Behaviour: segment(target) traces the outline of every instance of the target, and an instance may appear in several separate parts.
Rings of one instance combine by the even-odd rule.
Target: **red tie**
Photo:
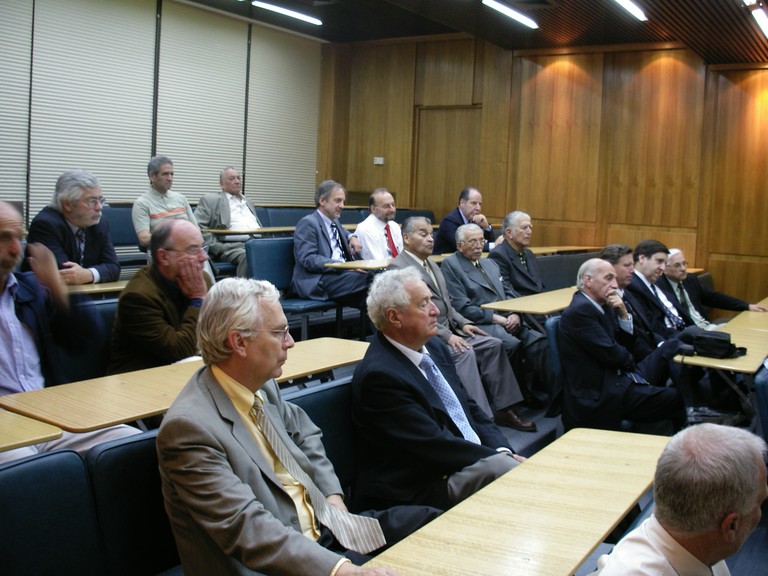
[[[398,251],[393,240],[389,226],[388,222],[385,226],[385,233],[389,249],[393,258],[398,257]]]

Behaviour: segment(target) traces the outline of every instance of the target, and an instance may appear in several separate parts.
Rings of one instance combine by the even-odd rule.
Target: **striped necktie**
[[[327,527],[344,547],[362,554],[367,554],[382,547],[387,543],[377,519],[350,514],[331,505],[314,482],[293,457],[265,412],[260,399],[256,396],[252,410],[252,415],[279,460],[285,468],[305,489],[320,522]]]
[[[84,260],[85,242],[85,229],[80,227],[75,235],[77,240],[79,253],[79,263],[82,267]]]
[[[685,328],[685,323],[682,318],[670,309],[664,302],[661,298],[655,285],[651,284],[652,291],[661,304],[665,315],[671,324],[671,326],[677,330],[681,330]]]

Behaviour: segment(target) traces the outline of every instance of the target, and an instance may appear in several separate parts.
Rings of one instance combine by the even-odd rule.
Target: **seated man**
[[[667,574],[728,576],[730,572],[724,560],[738,552],[761,518],[761,506],[768,495],[764,458],[766,454],[766,443],[748,431],[738,428],[706,423],[687,428],[677,434],[669,441],[657,463],[653,487],[655,507],[654,515],[620,540],[610,555],[598,559],[598,576],[662,575]]]
[[[556,395],[556,380],[551,367],[546,336],[527,325],[519,314],[513,313],[506,315],[480,307],[484,304],[513,298],[518,295],[502,280],[498,265],[488,258],[482,258],[483,231],[474,223],[458,227],[456,234],[458,250],[443,261],[441,268],[454,306],[460,314],[503,342],[509,358],[519,377],[523,375],[522,360],[526,361],[533,375],[529,389],[536,383],[552,400]]]
[[[707,330],[716,329],[718,325],[712,323],[708,320],[705,308],[715,308],[734,311],[745,311],[766,312],[768,309],[758,304],[749,304],[742,300],[703,286],[695,274],[688,274],[685,256],[681,250],[672,247],[669,252],[664,273],[657,279],[657,287],[663,292],[676,308],[687,325],[694,325]]]
[[[369,205],[370,213],[367,218],[356,227],[355,233],[362,246],[362,259],[382,259],[396,257],[403,249],[403,240],[399,225],[394,221],[396,213],[396,205],[393,197],[386,188],[376,188],[369,197]]]
[[[241,175],[234,167],[228,166],[221,171],[220,176],[221,192],[205,194],[200,199],[195,212],[197,222],[201,229],[224,229],[236,232],[257,229],[261,227],[253,204],[241,193],[242,187]],[[242,277],[247,277],[247,263],[244,243],[250,238],[247,234],[230,234],[226,235],[206,233],[204,239],[209,248],[209,255],[216,260],[233,263],[237,268],[236,275]]]
[[[195,373],[168,410],[157,436],[158,458],[165,504],[186,576],[252,573],[329,576],[394,574],[387,568],[360,568],[350,563],[345,554],[363,563],[370,552],[392,544],[436,516],[439,511],[421,506],[405,506],[385,511],[351,515],[342,500],[342,488],[323,447],[321,431],[300,408],[282,400],[276,380],[293,342],[274,286],[264,281],[228,278],[215,285],[206,298],[199,318],[199,344],[206,366]]]
[[[432,228],[430,219],[422,217],[410,217],[403,224],[404,251],[390,263],[389,269],[402,269],[411,267],[419,271],[431,294],[432,302],[438,307],[438,335],[449,347],[458,375],[469,394],[487,414],[493,416],[497,424],[523,431],[536,431],[535,422],[523,420],[512,407],[524,399],[516,378],[505,353],[503,343],[497,338],[490,336],[454,310],[440,267],[428,259],[433,249]]]
[[[183,194],[171,191],[174,174],[173,161],[167,156],[154,156],[149,161],[147,171],[150,182],[150,189],[135,201],[132,210],[132,218],[140,246],[149,248],[152,231],[157,224],[168,219],[185,219],[197,225],[197,221],[188,200]]]
[[[466,187],[460,192],[458,208],[444,216],[440,223],[438,230],[435,236],[435,244],[434,253],[439,254],[444,254],[456,252],[456,231],[459,226],[470,223],[476,224],[482,229],[484,240],[483,251],[489,251],[493,249],[496,240],[493,229],[485,216],[481,214],[482,202],[482,195],[476,187]]]
[[[78,312],[73,313],[53,254],[42,244],[30,243],[27,247],[29,264],[33,272],[13,273],[23,255],[21,243],[26,233],[20,213],[11,205],[0,201],[0,335],[0,395],[29,391],[63,383],[64,379],[54,349],[57,345],[69,349],[87,346],[89,339],[103,336],[94,334],[89,316]],[[93,445],[139,433],[138,429],[128,426],[120,425],[84,433],[63,432],[60,438],[35,445],[0,452],[0,463],[57,449],[73,449],[84,455]]]
[[[159,223],[153,231],[150,245],[153,262],[139,270],[121,293],[113,327],[110,362],[108,372],[112,374],[169,364],[197,354],[195,333],[200,306],[211,282],[202,269],[208,258],[199,228],[194,224],[185,220],[172,219]]]
[[[514,289],[516,293],[523,296],[540,293],[544,288],[539,271],[538,262],[535,255],[528,247],[531,241],[533,227],[529,215],[520,211],[513,211],[506,216],[503,223],[503,231],[504,241],[500,243],[490,252],[489,257],[498,264],[503,280]]]
[[[574,294],[571,304],[563,311],[558,332],[559,351],[562,369],[563,391],[562,420],[566,430],[578,427],[585,427],[618,430],[623,419],[645,422],[671,420],[676,431],[686,423],[686,412],[682,397],[676,388],[664,386],[668,373],[667,362],[677,351],[680,342],[675,339],[666,341],[640,362],[636,363],[631,351],[635,337],[632,326],[633,320],[617,291],[616,274],[610,262],[598,259],[589,259],[580,267],[577,277],[578,292]]]
[[[458,377],[446,345],[436,336],[438,309],[432,302],[430,292],[417,270],[410,268],[388,271],[376,276],[371,286],[367,301],[369,317],[378,330],[362,361],[355,371],[352,383],[352,417],[358,443],[358,476],[353,495],[358,506],[376,508],[408,503],[432,506],[442,509],[452,506],[516,466],[518,461],[502,433],[467,394]]]
[[[35,216],[30,226],[28,241],[32,243],[38,242],[49,248],[54,254],[62,277],[67,285],[118,281],[120,274],[120,264],[109,235],[109,223],[102,218],[101,206],[105,203],[98,179],[88,172],[77,170],[63,173],[58,179],[51,203]],[[30,269],[28,264],[24,262],[24,271]]]
[[[315,203],[317,211],[301,219],[297,225],[294,234],[294,249],[295,263],[291,286],[291,290],[301,298],[319,300],[332,300],[345,305],[361,308],[364,302],[368,280],[367,272],[353,270],[341,270],[325,267],[325,263],[349,261],[360,258],[361,246],[359,240],[342,226],[339,219],[344,206],[346,191],[342,185],[332,180],[328,180],[321,183],[315,191]]]

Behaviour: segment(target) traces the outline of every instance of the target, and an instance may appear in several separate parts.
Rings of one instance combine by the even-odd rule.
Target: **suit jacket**
[[[200,308],[195,306],[189,306],[189,301],[181,292],[176,283],[166,280],[156,269],[154,265],[149,265],[138,271],[121,293],[114,322],[111,343],[111,354],[108,373],[112,374],[170,364],[198,353],[195,331]]]
[[[296,516],[294,503],[284,490],[229,398],[216,381],[208,367],[196,373],[182,390],[164,417],[157,438],[158,457],[165,505],[178,546],[186,576],[243,575],[261,572],[268,574],[299,574],[327,576],[341,556],[322,547],[302,534]],[[298,406],[282,401],[277,384],[272,379],[262,387],[265,411],[293,456],[326,496],[343,492],[332,465],[325,455],[320,430]]]
[[[358,461],[357,480],[353,493],[358,508],[382,508],[402,504],[422,504],[447,509],[447,477],[465,467],[494,454],[499,447],[510,448],[507,440],[476,403],[469,398],[458,377],[447,346],[437,337],[431,339],[426,346],[433,360],[456,394],[472,426],[483,444],[478,445],[465,440],[444,407],[437,394],[417,367],[397,349],[380,332],[375,335],[362,361],[355,370],[352,382],[352,418],[356,429],[358,445]]]
[[[496,262],[483,257],[479,261],[480,265],[485,272],[488,280],[483,275],[471,261],[457,251],[443,261],[441,268],[454,306],[463,316],[478,324],[492,324],[493,310],[480,308],[482,304],[513,298],[518,295],[502,281],[500,270]]]
[[[635,273],[629,285],[626,290],[630,292],[634,298],[632,303],[637,305],[637,313],[643,315],[646,323],[652,332],[658,335],[663,339],[671,338],[678,332],[673,328],[667,326],[664,305]]]
[[[439,311],[438,324],[438,336],[446,343],[452,334],[460,334],[463,338],[467,335],[460,332],[461,328],[471,322],[456,311],[451,302],[451,298],[442,273],[439,266],[427,259],[427,264],[435,277],[435,281],[411,255],[404,251],[389,263],[388,269],[402,269],[413,267],[419,270],[422,278],[430,289],[432,302],[436,305]]]
[[[442,218],[434,240],[433,254],[444,254],[456,251],[457,247],[455,236],[457,228],[465,223],[459,208],[458,207]],[[492,226],[490,231],[483,231],[485,242],[484,251],[488,251],[488,242],[492,242],[496,239],[494,233]]]
[[[508,284],[520,295],[528,295],[540,293],[544,290],[537,259],[531,250],[526,247],[524,250],[526,265],[522,263],[517,253],[508,242],[504,241],[490,252],[488,257],[498,264],[503,279]]]
[[[80,252],[76,236],[62,214],[51,207],[46,207],[37,214],[31,223],[28,236],[28,242],[40,242],[49,248],[53,253],[60,269],[63,268],[63,263],[68,261],[80,263]],[[85,229],[85,252],[82,265],[85,268],[94,268],[98,271],[101,282],[109,282],[118,280],[120,275],[120,264],[109,234],[109,227],[107,219],[102,217],[98,224],[90,226]],[[25,262],[23,268],[29,271],[29,265]]]
[[[605,315],[601,313],[582,292],[576,292],[571,303],[562,313],[558,333],[558,346],[562,369],[563,393],[563,420],[566,428],[588,425],[592,427],[617,429],[621,419],[621,401],[629,381],[620,378],[623,371],[634,371],[635,363],[631,351],[635,336],[620,329],[615,312],[610,306],[604,307]]]
[[[645,316],[642,312],[643,308],[637,301],[636,297],[629,290],[624,290],[623,299],[628,312],[633,316],[633,329],[636,339],[632,351],[636,361],[639,362],[645,358],[656,349],[657,345],[665,339],[662,335],[654,333],[649,324]]]
[[[332,246],[331,241],[320,214],[316,211],[301,219],[296,226],[294,234],[294,254],[295,262],[291,286],[292,292],[305,299],[328,300],[328,295],[319,284],[323,275],[339,274],[338,270],[325,267],[325,264],[332,261]],[[346,250],[350,252],[348,241],[350,234],[342,225],[340,221],[335,219],[340,233],[340,240]]]
[[[683,283],[685,291],[695,309],[706,319],[708,317],[706,308],[716,308],[725,310],[742,311],[749,309],[749,304],[742,300],[714,290],[708,287],[702,286],[696,274],[688,274]],[[692,325],[693,322],[687,309],[680,301],[668,278],[662,275],[656,283],[657,287],[662,290],[681,315],[687,325]]]
[[[231,225],[231,216],[230,212],[228,194],[223,191],[205,194],[201,197],[195,210],[195,215],[197,222],[201,229],[229,229]],[[204,239],[209,248],[210,254],[217,259],[226,248],[226,243],[219,241],[220,236],[212,233],[204,233]],[[256,217],[256,211],[251,201],[245,198],[246,205],[250,212]]]

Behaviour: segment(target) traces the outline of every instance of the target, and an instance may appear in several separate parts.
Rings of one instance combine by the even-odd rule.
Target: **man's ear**
[[[233,353],[243,357],[247,356],[246,343],[246,339],[242,335],[240,331],[233,330],[228,333],[226,341],[229,348]]]
[[[386,312],[387,325],[396,326],[401,326],[401,323],[398,310],[394,308],[389,308]]]
[[[740,515],[734,512],[727,515],[719,525],[722,540],[733,545],[737,540],[740,526],[742,519]]]

